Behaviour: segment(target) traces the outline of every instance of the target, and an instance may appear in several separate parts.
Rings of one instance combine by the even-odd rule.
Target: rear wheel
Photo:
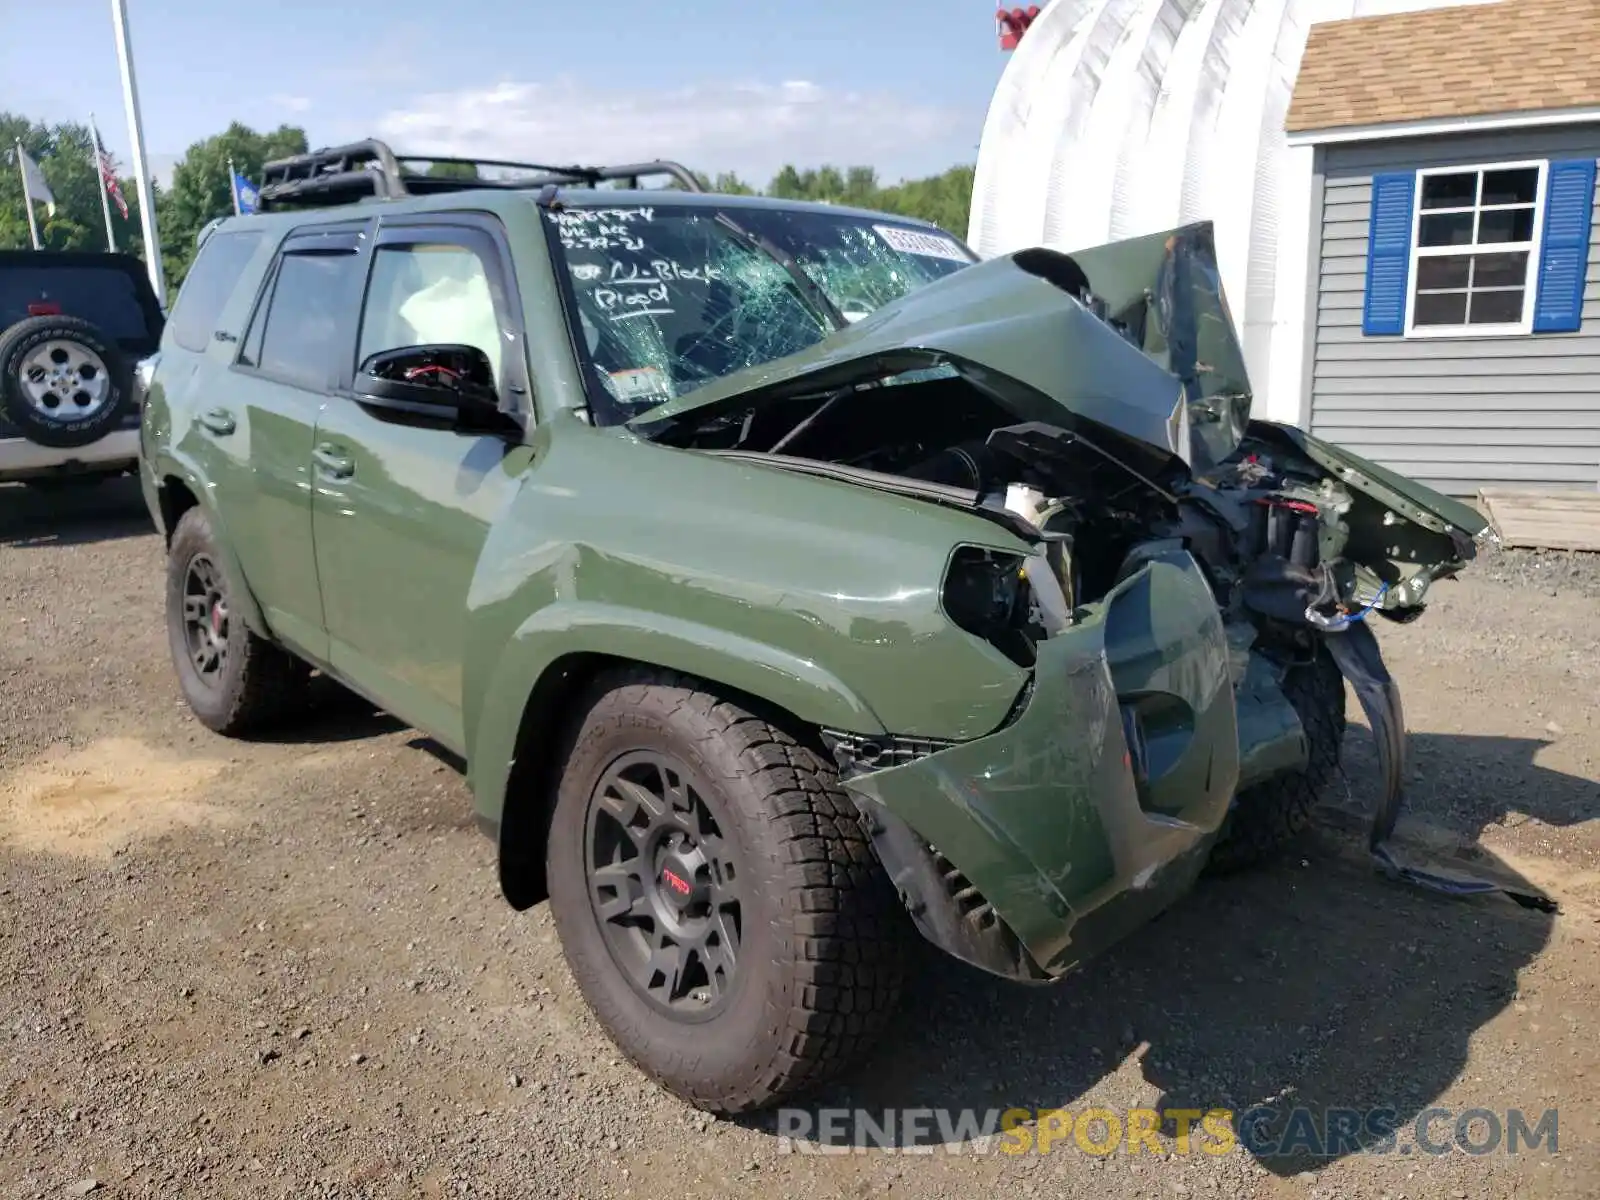
[[[550,898],[562,946],[581,992],[610,1037],[641,1069],[683,1099],[710,1112],[735,1113],[767,1106],[834,1076],[877,1041],[897,1005],[910,926],[829,763],[776,726],[678,676],[641,669],[615,675],[597,685],[567,747],[546,855]]]
[[[235,736],[257,731],[305,708],[309,668],[285,651],[256,635],[236,613],[232,584],[225,571],[206,512],[196,506],[186,511],[175,527],[169,549],[166,608],[169,644],[184,698],[201,723],[219,733]]]
[[[1240,793],[1222,834],[1209,857],[1209,869],[1219,873],[1250,867],[1274,857],[1309,825],[1314,807],[1337,775],[1346,723],[1344,679],[1327,651],[1319,645],[1313,662],[1289,668],[1281,686],[1299,718],[1308,742],[1308,763],[1301,770],[1268,778]]]

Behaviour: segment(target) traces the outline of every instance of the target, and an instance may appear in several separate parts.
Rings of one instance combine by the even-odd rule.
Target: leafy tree
[[[191,145],[174,170],[171,186],[157,207],[162,254],[169,290],[179,287],[195,252],[197,235],[212,219],[233,213],[228,159],[243,177],[259,182],[264,162],[308,151],[305,130],[285,125],[263,134],[235,121],[223,132]]]
[[[425,174],[430,177],[467,180],[479,180],[480,176],[477,166],[473,163],[455,162],[436,162],[431,164]]]
[[[709,189],[722,194],[745,195],[751,195],[756,194],[756,189],[743,181],[735,174],[731,172],[721,172],[708,185]]]
[[[50,219],[41,205],[35,209],[44,248],[101,250],[106,246],[98,177],[88,127],[73,123],[47,125],[16,113],[0,112],[0,248],[25,248],[30,244],[19,173],[8,151],[18,137],[41,168],[57,199],[57,214]],[[188,270],[198,233],[210,220],[232,213],[228,158],[239,173],[259,183],[264,162],[308,150],[305,130],[287,125],[262,133],[235,121],[220,133],[191,145],[174,171],[171,188],[155,191],[164,265],[170,291],[175,292]],[[824,165],[802,169],[790,163],[778,171],[763,190],[731,172],[694,172],[701,187],[724,194],[759,195],[842,204],[928,220],[958,237],[966,234],[974,172],[970,165],[957,165],[939,175],[885,185],[873,167]],[[120,187],[131,212],[126,220],[113,208],[112,221],[119,249],[143,257],[137,187],[126,177]],[[462,163],[431,163],[428,176],[469,179],[480,177],[476,167]]]
[[[873,167],[855,165],[842,171],[833,165],[803,169],[787,164],[771,179],[765,194],[781,198],[843,204],[927,220],[960,238],[966,236],[975,169],[967,165],[956,166],[937,176],[885,186],[880,183]]]
[[[34,204],[43,249],[104,251],[107,245],[100,200],[101,179],[94,161],[89,127],[69,122],[50,127],[14,113],[0,113],[0,248],[27,248],[31,245],[19,171],[11,151],[19,138],[44,175],[56,200],[56,216],[50,217],[43,205]],[[130,206],[130,218],[125,221],[118,210],[112,208],[112,224],[119,250],[131,249],[138,241],[138,212],[132,179],[119,181]]]

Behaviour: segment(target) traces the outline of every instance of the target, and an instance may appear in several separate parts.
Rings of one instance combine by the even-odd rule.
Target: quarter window
[[[262,235],[258,230],[215,234],[206,240],[181,287],[168,325],[173,341],[181,347],[196,353],[203,353],[210,343],[218,318],[246,267],[257,250]]]
[[[1424,337],[1430,333],[1526,333],[1531,328],[1546,171],[1544,162],[1418,171],[1407,332]]]
[[[411,346],[443,343],[474,346],[487,354],[497,386],[501,380],[503,333],[496,313],[487,267],[475,251],[459,244],[437,243],[377,247],[374,257],[358,345],[358,364],[377,352]]]

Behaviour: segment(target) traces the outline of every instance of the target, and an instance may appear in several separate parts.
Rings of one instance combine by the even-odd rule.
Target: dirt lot
[[[926,1117],[919,1153],[786,1154],[775,1121],[717,1122],[685,1109],[619,1060],[574,993],[545,906],[517,917],[498,898],[492,845],[475,830],[463,779],[389,719],[337,697],[281,742],[234,744],[205,733],[179,706],[161,621],[162,552],[131,487],[118,483],[63,501],[0,488],[0,1196],[748,1196],[1539,1197],[1600,1195],[1600,988],[1600,569],[1500,556],[1439,591],[1422,622],[1380,629],[1414,732],[1413,839],[1468,838],[1560,899],[1555,917],[1492,899],[1440,899],[1377,877],[1352,834],[1331,821],[1277,868],[1207,884],[1182,906],[1074,979],[1046,991],[1007,986],[930,958],[897,1034],[861,1072],[807,1107],[989,1109],[1166,1107],[1391,1108],[1403,1132],[1392,1152],[1283,1157],[1164,1148],[1096,1157],[1064,1136],[1044,1155],[949,1138]],[[1409,1122],[1433,1106],[1432,1138],[1445,1143],[1464,1109],[1559,1111],[1559,1151],[1407,1153]],[[1350,803],[1371,795],[1373,767],[1364,729],[1353,728],[1346,760]]]

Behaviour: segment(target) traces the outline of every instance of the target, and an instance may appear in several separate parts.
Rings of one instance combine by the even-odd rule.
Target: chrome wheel
[[[30,350],[23,358],[18,371],[18,380],[27,403],[44,420],[57,423],[71,423],[93,417],[112,400],[112,383],[104,362],[96,352],[78,342],[54,338]]]

